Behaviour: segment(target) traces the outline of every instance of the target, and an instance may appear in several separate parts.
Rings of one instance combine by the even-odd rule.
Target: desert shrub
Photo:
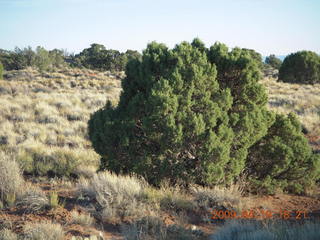
[[[313,154],[312,150],[303,134],[301,125],[294,114],[290,114],[287,116],[278,114],[274,123],[270,128],[267,135],[255,144],[250,150],[248,161],[248,173],[251,177],[252,184],[251,186],[254,190],[254,192],[269,193],[273,193],[278,189],[284,190],[297,193],[305,192],[307,187],[312,187],[316,180],[320,178],[320,155]]]
[[[10,230],[5,228],[5,229],[0,230],[0,240],[18,240],[18,238],[17,234],[16,234]]]
[[[72,174],[77,172],[77,167],[81,164],[86,164],[89,166],[97,166],[97,161],[96,154],[91,154],[86,151],[82,149],[74,150],[66,148],[55,148],[49,149],[40,145],[38,146],[29,147],[20,151],[17,156],[17,160],[25,172],[37,175],[44,175],[51,174],[59,176],[69,176]]]
[[[110,49],[106,49],[104,45],[93,43],[90,47],[83,50],[78,54],[73,57],[72,62],[72,66],[83,67],[94,69],[102,71],[123,71],[125,68],[127,62],[133,60],[142,58],[139,52],[132,50],[127,50],[124,54],[116,50]]]
[[[194,197],[195,204],[197,208],[206,210],[210,210],[214,209],[218,210],[219,209],[240,210],[241,206],[241,192],[239,186],[233,185],[232,187],[226,188],[217,187],[213,188],[207,188],[199,186],[194,186],[192,189],[192,194]]]
[[[314,52],[308,51],[298,51],[300,52],[293,53],[286,57],[283,62],[279,70],[279,80],[290,83],[294,83],[311,84],[320,83],[320,56]]]
[[[76,211],[72,211],[71,214],[71,223],[74,224],[78,224],[84,226],[91,226],[93,225],[95,221],[93,217],[87,214],[83,214],[79,213]]]
[[[4,79],[3,78],[3,71],[4,69],[2,64],[0,61],[0,80]]]
[[[166,226],[160,218],[148,216],[136,221],[129,225],[122,225],[121,230],[122,228],[122,233],[126,240],[150,240],[148,239],[165,240],[173,239],[180,240],[191,240],[202,239],[202,232],[198,230],[189,230],[177,225],[172,225]]]
[[[76,176],[81,177],[88,178],[92,178],[97,171],[97,167],[93,166],[84,165],[81,165],[77,166],[75,170],[73,172]]]
[[[51,193],[50,191],[49,198],[49,204],[50,208],[55,208],[59,207],[59,197],[57,192],[53,191]]]
[[[265,62],[267,64],[276,69],[280,69],[282,62],[282,61],[273,54],[269,55],[271,56],[266,57]]]
[[[144,210],[140,207],[139,198],[143,191],[143,185],[140,179],[135,177],[125,176],[118,176],[109,172],[101,172],[94,175],[92,179],[87,179],[81,178],[77,186],[78,192],[79,197],[88,197],[92,200],[94,199],[97,203],[96,209],[99,210],[103,219],[109,219],[109,220],[121,218],[126,216],[135,215],[140,213]]]
[[[64,233],[63,229],[60,224],[57,224],[49,222],[44,222],[35,224],[29,223],[27,223],[24,228],[24,230],[25,240],[63,240],[64,238]]]
[[[292,223],[285,221],[268,222],[254,221],[241,221],[230,221],[209,238],[212,240],[245,240],[249,239],[262,240],[288,240],[286,239],[294,240],[307,239],[314,240],[319,239],[320,235],[319,228],[319,223],[312,222],[298,223]]]
[[[260,75],[258,64],[252,51],[245,49],[236,48],[231,51],[224,45],[218,43],[203,52],[201,44],[191,44],[184,42],[178,45],[173,49],[169,49],[164,45],[153,42],[144,50],[142,60],[135,60],[128,63],[126,70],[126,77],[122,83],[123,90],[118,106],[114,108],[109,101],[106,106],[93,114],[89,122],[89,136],[95,151],[101,155],[101,168],[123,173],[135,172],[146,178],[148,182],[158,185],[162,180],[167,178],[174,182],[181,179],[187,183],[212,184],[223,184],[232,182],[237,175],[243,170],[249,147],[266,134],[268,127],[272,124],[274,117],[266,108],[267,96],[264,88],[258,82]]]
[[[39,146],[35,146],[37,147],[30,147],[24,150],[20,151],[20,152],[17,157],[18,162],[20,163],[22,167],[25,172],[30,173],[37,175],[46,175],[48,171],[52,169],[53,159],[49,152],[43,147]]]
[[[41,211],[45,209],[49,206],[49,201],[47,197],[43,191],[41,189],[33,187],[29,187],[22,196],[20,196],[17,202],[17,206],[21,207],[21,208],[25,209],[26,212],[37,212]]]
[[[0,201],[4,202],[10,205],[12,205],[15,201],[16,195],[21,192],[24,182],[19,165],[15,160],[13,157],[6,153],[1,151],[0,154]]]
[[[52,156],[53,159],[52,164],[52,171],[56,174],[62,176],[69,176],[82,161],[82,157],[75,151],[70,150],[66,149],[57,149],[57,150],[53,152],[51,156]]]

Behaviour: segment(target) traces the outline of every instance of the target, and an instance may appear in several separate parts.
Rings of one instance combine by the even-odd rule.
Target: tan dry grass
[[[83,69],[60,69],[55,72],[40,73],[32,68],[28,68],[23,70],[6,72],[7,79],[0,81],[0,148],[9,149],[16,154],[23,164],[24,170],[29,170],[32,172],[34,168],[39,162],[49,166],[50,165],[65,167],[70,159],[72,162],[68,166],[74,168],[81,164],[96,167],[99,163],[99,157],[93,150],[88,139],[87,124],[91,113],[100,108],[109,100],[115,103],[117,102],[121,89],[121,83],[118,76],[113,75],[108,72],[99,72]],[[41,155],[47,156],[44,162],[34,159],[35,156]],[[40,154],[30,154],[30,149],[34,149],[31,152]],[[40,173],[50,170],[50,167]]]
[[[309,85],[307,84],[294,84],[279,82],[273,78],[265,78],[260,82],[267,88],[269,99],[269,104],[268,102],[269,109],[273,110],[277,112],[286,114],[290,112],[295,112],[298,116],[301,122],[305,128],[309,131],[311,135],[316,136],[320,136],[320,84]]]

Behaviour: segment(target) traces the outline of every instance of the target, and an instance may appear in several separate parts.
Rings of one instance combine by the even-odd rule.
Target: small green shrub
[[[251,148],[247,164],[247,170],[251,180],[251,191],[262,193],[273,193],[278,189],[296,193],[300,193],[305,192],[307,188],[312,186],[320,177],[320,154],[313,154],[312,150],[302,132],[301,125],[294,114],[290,114],[286,116],[278,114],[274,123],[269,130],[267,135],[258,142]]]
[[[49,204],[50,208],[57,208],[59,205],[59,197],[57,192],[53,191],[54,192],[50,192],[49,197]]]
[[[266,57],[265,62],[267,64],[276,69],[280,69],[282,62],[282,61],[273,54],[269,55],[271,56]]]
[[[285,82],[292,83],[311,84],[320,83],[320,56],[314,52],[308,51],[298,51],[300,52],[293,53],[286,57],[283,62],[280,68],[279,73],[279,80]]]

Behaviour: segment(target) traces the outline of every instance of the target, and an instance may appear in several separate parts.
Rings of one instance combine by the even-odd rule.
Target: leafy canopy
[[[300,52],[293,53],[286,57],[283,62],[279,71],[279,80],[290,83],[296,83],[311,84],[320,83],[320,56],[314,52],[308,51],[298,51]]]

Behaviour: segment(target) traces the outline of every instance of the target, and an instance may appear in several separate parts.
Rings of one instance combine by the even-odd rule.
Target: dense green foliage
[[[137,51],[131,50],[121,53],[119,51],[110,49],[108,51],[103,45],[97,44],[92,44],[90,47],[85,49],[76,55],[69,54],[62,50],[55,49],[48,51],[42,47],[38,47],[34,50],[30,47],[22,49],[16,47],[14,51],[9,51],[0,49],[0,62],[2,62],[6,70],[16,70],[23,69],[27,67],[33,67],[37,68],[41,71],[49,71],[55,68],[59,68],[67,66],[93,69],[103,71],[123,71],[128,61],[135,59],[141,59],[141,54]]]
[[[260,76],[260,70],[259,72],[260,63],[251,50],[235,48],[229,52],[227,46],[221,43],[217,43],[210,47],[208,55],[209,61],[215,64],[218,70],[218,80],[221,88],[226,89],[230,89],[233,97],[233,102],[232,107],[228,112],[230,119],[230,124],[234,132],[234,136],[230,150],[231,161],[228,170],[232,172],[232,177],[238,176],[244,167],[248,152],[248,148],[254,144],[258,140],[266,134],[269,127],[272,123],[274,119],[273,114],[266,110],[267,96],[266,91],[262,85],[258,83]]]
[[[143,53],[142,60],[134,59],[127,64],[126,77],[122,83],[123,90],[117,107],[108,102],[105,107],[94,113],[89,121],[89,136],[95,151],[101,155],[101,168],[111,170],[117,173],[135,173],[143,175],[150,183],[158,185],[162,179],[169,179],[173,182],[180,181],[207,185],[226,184],[231,183],[244,172],[248,173],[253,192],[259,187],[266,187],[268,192],[272,192],[275,188],[299,192],[308,184],[314,182],[318,175],[320,159],[312,153],[306,139],[301,132],[301,128],[297,120],[291,115],[287,118],[268,111],[266,107],[267,95],[263,86],[257,82],[260,78],[259,60],[252,50],[236,48],[229,50],[225,44],[216,43],[208,49],[198,38],[191,43],[184,42],[171,49],[162,44],[152,42]],[[309,178],[302,179],[308,172]]]
[[[72,64],[73,66],[82,67],[103,71],[109,70],[110,71],[121,71],[125,70],[125,67],[128,61],[133,59],[137,59],[141,58],[141,55],[138,51],[128,50],[124,53],[120,53],[119,51],[110,49],[108,51],[103,45],[99,44],[91,44],[90,48],[86,48],[81,52],[73,57]]]
[[[280,68],[279,73],[279,80],[290,83],[298,83],[311,84],[320,83],[320,56],[314,52],[308,51],[300,51],[295,53],[291,54],[285,58]]]
[[[41,71],[45,71],[50,70],[54,68],[58,68],[66,65],[64,58],[64,51],[56,49],[49,51],[39,46],[34,50],[30,47],[22,49],[17,48],[13,51],[0,50],[0,60],[3,64],[6,70],[16,70],[23,69],[27,67],[36,67]]]
[[[0,61],[0,80],[3,79],[3,69],[4,71],[2,63]]]
[[[266,57],[265,62],[267,64],[276,69],[280,69],[282,62],[282,61],[273,54],[269,55],[271,56]]]
[[[288,191],[301,193],[304,192],[307,187],[312,187],[312,185],[316,180],[320,178],[320,155],[313,154],[312,150],[302,132],[301,126],[294,114],[289,114],[288,116],[280,115],[276,115],[276,120],[269,130],[267,135],[255,144],[250,150],[247,169],[252,182],[254,182],[252,191],[256,192],[273,193],[278,189],[283,189]]]
[[[143,54],[142,61],[132,61],[127,65],[126,78],[123,82],[123,92],[118,106],[114,108],[109,102],[105,108],[98,111],[94,114],[89,122],[89,130],[90,138],[96,151],[102,156],[102,168],[107,168],[117,172],[127,173],[132,171],[144,175],[151,183],[157,183],[163,178],[208,184],[230,183],[241,171],[244,167],[247,154],[247,149],[266,133],[273,120],[273,115],[268,112],[265,107],[267,98],[264,88],[258,83],[259,73],[257,62],[252,57],[248,50],[236,48],[229,52],[225,45],[217,43],[209,49],[204,48],[200,41],[196,39],[192,44],[183,43],[170,50],[164,45],[155,43],[149,44]]]
[[[188,43],[183,43],[170,50],[164,45],[153,42],[145,50],[141,61],[132,61],[127,65],[126,78],[123,82],[123,91],[118,107],[114,108],[110,104],[93,115],[89,123],[90,137],[97,152],[102,155],[102,167],[118,172],[128,173],[132,171],[144,175],[151,183],[157,183],[164,178],[181,178],[185,180],[202,182],[221,181],[224,177],[224,167],[229,161],[229,150],[233,134],[232,130],[228,125],[227,111],[231,108],[232,100],[229,90],[220,90],[216,77],[216,68],[208,62],[206,56]]]

